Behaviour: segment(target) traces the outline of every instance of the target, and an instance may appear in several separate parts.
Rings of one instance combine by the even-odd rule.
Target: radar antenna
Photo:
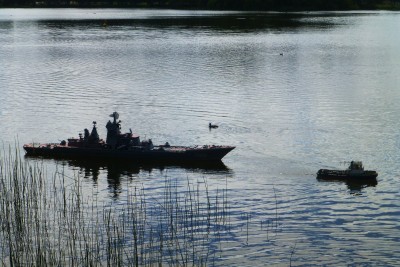
[[[114,118],[114,123],[118,120],[119,116],[120,115],[116,112],[114,112],[109,116]]]

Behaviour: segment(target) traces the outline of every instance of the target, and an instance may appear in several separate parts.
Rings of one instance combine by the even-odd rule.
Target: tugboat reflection
[[[166,164],[155,164],[133,163],[130,161],[90,160],[76,160],[58,159],[40,158],[33,156],[24,155],[26,160],[35,161],[46,161],[50,163],[53,162],[59,166],[68,166],[73,171],[78,171],[86,179],[92,179],[94,183],[97,183],[99,178],[106,176],[109,190],[113,197],[117,197],[121,191],[121,181],[124,179],[133,179],[139,177],[139,173],[151,173],[154,171],[158,171],[162,172],[166,169],[171,169],[175,168],[182,169],[185,171],[203,174],[224,175],[224,177],[232,175],[232,170],[227,167],[222,161],[210,163],[201,163],[197,164],[193,163],[189,164],[172,165]]]
[[[362,189],[369,187],[373,187],[377,186],[378,183],[376,178],[372,179],[357,181],[358,180],[334,179],[328,179],[330,180],[318,178],[316,179],[320,182],[331,183],[345,183],[350,191],[351,194],[356,194],[361,193]]]

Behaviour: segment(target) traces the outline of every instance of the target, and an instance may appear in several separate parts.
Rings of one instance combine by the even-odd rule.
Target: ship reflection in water
[[[373,187],[377,186],[378,182],[376,178],[372,179],[365,180],[361,180],[341,179],[328,179],[330,180],[318,178],[316,179],[320,182],[329,183],[345,183],[350,191],[351,194],[357,194],[361,193],[362,189],[369,187]]]
[[[182,169],[183,172],[190,172],[204,174],[222,175],[225,177],[233,175],[233,171],[226,166],[222,161],[216,162],[205,162],[199,163],[181,164],[143,163],[137,163],[130,161],[95,160],[79,160],[57,159],[44,158],[25,155],[25,160],[36,162],[38,161],[49,162],[53,162],[58,166],[66,166],[73,171],[77,172],[82,175],[85,179],[91,179],[97,184],[102,177],[106,176],[108,187],[114,198],[117,198],[121,190],[121,182],[125,179],[132,180],[139,177],[141,173],[151,173],[154,171],[162,172],[167,169]]]

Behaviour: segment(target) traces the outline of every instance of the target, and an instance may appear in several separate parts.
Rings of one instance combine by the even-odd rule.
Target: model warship
[[[91,132],[87,129],[84,130],[84,134],[79,134],[79,138],[70,138],[57,143],[35,144],[36,143],[26,144],[23,146],[28,156],[41,156],[46,157],[96,159],[96,158],[111,159],[121,159],[152,162],[175,162],[179,163],[192,162],[211,162],[220,161],[228,153],[236,147],[232,146],[220,146],[212,145],[194,146],[190,147],[186,146],[172,146],[167,142],[163,145],[154,145],[151,139],[141,141],[139,136],[133,134],[131,129],[129,133],[121,133],[121,123],[118,112],[115,112],[109,116],[113,118],[113,122],[109,120],[106,126],[107,130],[107,135],[106,140],[100,139],[95,122],[93,122],[93,127]]]
[[[349,167],[345,170],[338,170],[320,169],[317,173],[317,179],[334,180],[357,180],[359,181],[375,179],[378,175],[379,174],[375,171],[369,170],[365,170],[361,161],[351,161]]]

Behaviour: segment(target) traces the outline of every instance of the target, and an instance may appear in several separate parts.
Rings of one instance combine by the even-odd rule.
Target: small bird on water
[[[213,129],[218,128],[218,125],[212,124],[210,121],[209,126],[210,129],[215,128]]]

